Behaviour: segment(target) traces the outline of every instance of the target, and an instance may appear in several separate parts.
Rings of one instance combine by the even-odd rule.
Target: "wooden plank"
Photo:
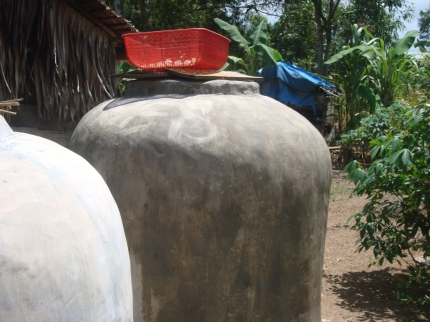
[[[203,80],[211,80],[222,79],[227,80],[250,81],[261,81],[265,78],[261,77],[258,77],[246,75],[239,73],[231,71],[225,71],[203,70],[196,70],[185,68],[169,68],[165,70],[172,75],[190,79]]]
[[[164,72],[137,70],[130,72],[122,73],[111,75],[112,78],[133,78],[137,79],[156,78],[163,78],[170,77],[174,76],[188,79],[203,80],[212,80],[221,79],[230,80],[249,81],[253,81],[262,80],[262,77],[255,77],[238,73],[237,72],[225,71],[219,72],[211,70],[198,70],[173,68],[169,68]]]
[[[23,98],[19,98],[21,99],[15,99],[3,101],[0,102],[2,103],[8,103],[15,102],[19,102],[23,100]]]
[[[343,147],[341,146],[331,146],[333,147],[329,147],[328,146],[329,150],[333,150],[340,149]]]
[[[112,78],[131,78],[138,79],[157,78],[167,78],[170,76],[168,72],[148,71],[140,70],[136,70],[134,71],[116,74],[109,76]]]
[[[6,110],[0,109],[0,113],[8,114],[12,115],[16,115],[18,113]]]
[[[21,99],[16,99],[4,101],[0,101],[0,107],[7,108],[11,109],[12,106],[19,106],[20,104],[19,102],[23,100],[23,98],[19,98]],[[1,112],[6,114],[15,115],[17,114],[14,112],[9,111],[4,109],[0,109],[0,113]]]
[[[5,106],[18,106],[20,105],[19,102],[15,102],[14,101],[10,102],[0,102],[0,107]]]

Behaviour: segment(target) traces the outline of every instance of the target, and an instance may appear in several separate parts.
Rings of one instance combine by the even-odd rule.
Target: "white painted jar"
[[[12,131],[0,115],[0,321],[17,322],[31,321],[56,322],[132,321],[132,298],[129,256],[122,223],[116,203],[102,178],[84,159],[72,152],[46,139]]]

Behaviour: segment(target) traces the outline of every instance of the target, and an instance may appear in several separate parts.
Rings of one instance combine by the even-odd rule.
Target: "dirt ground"
[[[395,285],[391,282],[404,273],[405,266],[395,265],[373,266],[368,269],[369,259],[372,255],[371,251],[367,252],[357,253],[355,243],[359,236],[358,232],[349,230],[353,221],[347,223],[348,218],[362,209],[366,202],[365,198],[351,195],[354,186],[342,171],[333,170],[333,178],[330,198],[322,288],[322,314],[323,322],[354,321],[427,321],[426,319],[413,312],[395,297]]]

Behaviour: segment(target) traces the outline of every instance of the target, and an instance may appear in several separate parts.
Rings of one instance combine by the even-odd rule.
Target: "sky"
[[[413,0],[411,1],[414,5],[414,9],[415,14],[413,20],[410,22],[406,22],[405,25],[406,27],[404,31],[399,34],[400,39],[401,38],[405,35],[407,31],[414,30],[415,30],[419,31],[418,20],[420,16],[418,12],[426,10],[429,6],[430,2],[429,0]],[[409,52],[410,53],[418,53],[419,49],[414,47],[413,46]]]
[[[419,31],[418,22],[419,16],[419,12],[422,11],[426,10],[429,6],[430,2],[429,0],[412,0],[414,1],[410,1],[414,4],[415,10],[415,15],[412,21],[407,23],[405,23],[406,27],[405,31],[399,36],[403,36],[407,31],[411,30],[415,30]]]

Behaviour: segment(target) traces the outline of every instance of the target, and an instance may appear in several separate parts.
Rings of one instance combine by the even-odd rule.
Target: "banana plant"
[[[375,54],[374,58],[370,60],[371,66],[374,73],[373,77],[377,82],[376,84],[379,88],[379,93],[382,102],[386,107],[395,99],[396,90],[402,90],[405,92],[410,92],[409,76],[410,72],[418,69],[416,62],[408,52],[415,40],[419,35],[419,31],[409,31],[404,37],[391,44],[391,46],[385,46],[385,43],[381,39],[379,42],[379,47],[372,47],[371,49]]]
[[[368,63],[366,58],[359,54],[360,50],[365,51],[372,40],[367,41],[374,38],[365,27],[360,28],[355,24],[351,26],[351,37],[348,45],[344,46],[342,51],[330,58],[325,64],[337,63],[336,72],[333,76],[335,82],[339,84],[343,93],[342,98],[345,104],[339,104],[337,112],[341,121],[339,124],[340,131],[345,126],[344,130],[348,131],[355,128],[359,125],[360,118],[374,112],[379,104],[378,100],[370,98],[372,94],[373,90],[367,86],[366,80]],[[365,99],[364,96],[370,99]]]
[[[375,105],[378,100],[378,95],[383,106],[389,106],[396,97],[396,93],[402,90],[407,92],[410,87],[408,79],[408,74],[419,67],[408,53],[419,33],[418,31],[408,31],[404,37],[387,46],[383,40],[379,38],[373,38],[369,41],[364,41],[358,45],[341,51],[329,59],[325,64],[330,64],[347,59],[353,55],[358,55],[366,59],[367,63],[367,67],[361,82],[357,88],[359,94],[371,104]]]
[[[238,44],[243,51],[244,54],[242,58],[233,56],[229,56],[228,62],[224,68],[228,67],[229,64],[239,65],[241,68],[238,70],[250,75],[255,75],[258,69],[260,69],[264,64],[274,66],[277,61],[282,61],[282,55],[276,50],[267,45],[268,41],[267,30],[267,25],[265,21],[260,22],[253,34],[249,37],[249,41],[244,38],[236,26],[234,26],[218,18],[213,19],[227,34],[230,39]]]

